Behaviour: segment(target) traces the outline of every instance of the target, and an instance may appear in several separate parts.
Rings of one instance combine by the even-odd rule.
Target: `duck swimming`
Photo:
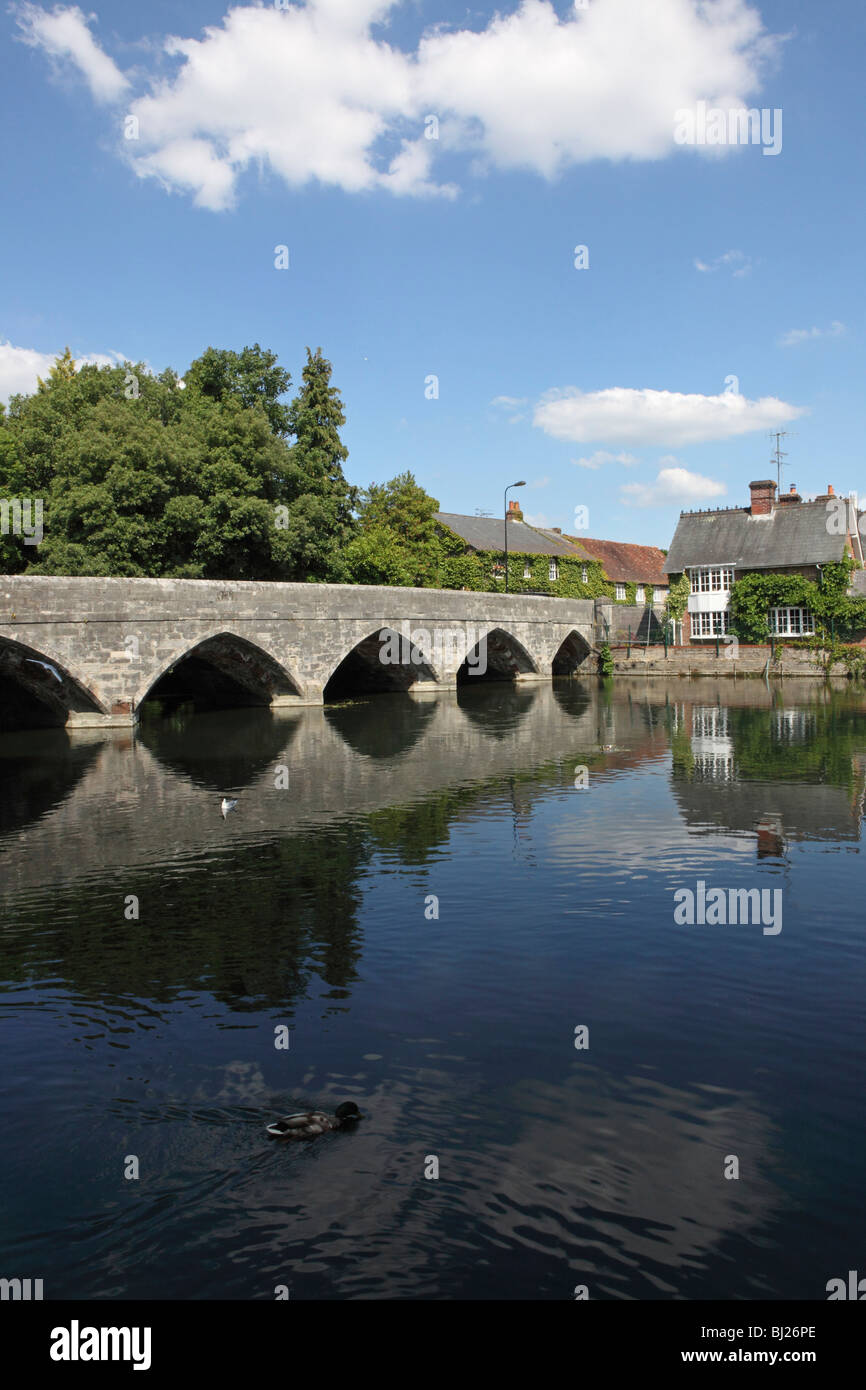
[[[321,1111],[297,1112],[282,1118],[266,1127],[267,1133],[273,1137],[285,1139],[299,1139],[314,1138],[323,1133],[338,1130],[364,1117],[354,1102],[345,1102],[338,1106],[333,1116]]]

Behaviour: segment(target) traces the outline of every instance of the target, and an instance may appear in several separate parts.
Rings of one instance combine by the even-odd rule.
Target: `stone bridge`
[[[459,591],[362,586],[162,579],[20,576],[0,579],[0,727],[63,724],[69,727],[134,725],[145,700],[208,697],[211,704],[308,705],[379,690],[433,693],[475,678],[538,682],[577,671],[594,651],[594,601]]]

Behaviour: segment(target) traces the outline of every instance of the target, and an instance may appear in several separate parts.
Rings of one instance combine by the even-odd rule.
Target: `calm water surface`
[[[826,1281],[864,1264],[864,880],[861,837],[866,771],[866,697],[805,682],[772,691],[755,682],[619,682],[609,691],[577,680],[526,691],[487,686],[429,699],[387,695],[324,710],[176,715],[125,733],[27,732],[0,738],[0,984],[1,994],[0,1275],[44,1278],[45,1298],[271,1299],[282,1283],[294,1298],[570,1298],[579,1283],[595,1298],[826,1298]],[[703,879],[709,886],[782,889],[783,927],[675,925],[673,892]],[[268,1141],[263,1127],[282,1112],[354,1099],[367,1116],[354,1130],[291,1146]],[[224,792],[240,800],[224,822],[218,806]],[[724,1179],[727,1155],[739,1157],[739,1180]],[[273,1046],[281,1024],[290,1029],[289,1051]],[[574,1048],[578,1026],[589,1027],[589,1049]],[[439,1159],[439,1180],[424,1178],[429,1155]],[[588,789],[574,789],[578,766],[588,768]],[[123,1176],[134,1154],[140,1178]]]

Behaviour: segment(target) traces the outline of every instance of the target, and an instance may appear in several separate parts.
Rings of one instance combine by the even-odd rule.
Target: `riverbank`
[[[763,678],[798,677],[825,679],[825,672],[814,651],[785,646],[755,645],[736,644],[720,639],[718,653],[714,642],[702,647],[691,645],[666,648],[662,645],[642,646],[634,642],[629,646],[611,647],[615,675],[635,673],[666,678],[677,677],[718,676],[730,678]],[[830,675],[844,677],[848,674],[842,662],[836,662]]]

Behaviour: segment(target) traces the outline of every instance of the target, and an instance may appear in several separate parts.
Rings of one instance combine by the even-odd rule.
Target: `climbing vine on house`
[[[842,562],[824,565],[820,584],[799,575],[751,573],[736,581],[731,590],[730,612],[732,630],[743,642],[764,643],[770,638],[769,612],[770,608],[788,606],[809,609],[815,617],[816,635],[820,637],[831,633],[837,637],[849,636],[866,629],[866,599],[847,595],[847,590],[855,563],[847,556]]]
[[[529,591],[560,597],[580,598],[613,597],[615,588],[605,577],[600,562],[568,556],[531,555],[509,550],[508,575],[509,591],[516,594]],[[505,572],[503,551],[471,551],[461,537],[442,527],[440,534],[442,553],[440,584],[443,588],[479,591],[504,591]],[[550,559],[555,558],[558,569],[558,578],[552,581],[549,576]],[[586,582],[581,576],[584,570],[588,573]],[[529,577],[524,574],[527,565],[530,571]]]
[[[678,622],[682,620],[686,612],[691,588],[689,577],[685,574],[681,574],[675,579],[671,579],[666,605],[665,613],[666,619]]]

